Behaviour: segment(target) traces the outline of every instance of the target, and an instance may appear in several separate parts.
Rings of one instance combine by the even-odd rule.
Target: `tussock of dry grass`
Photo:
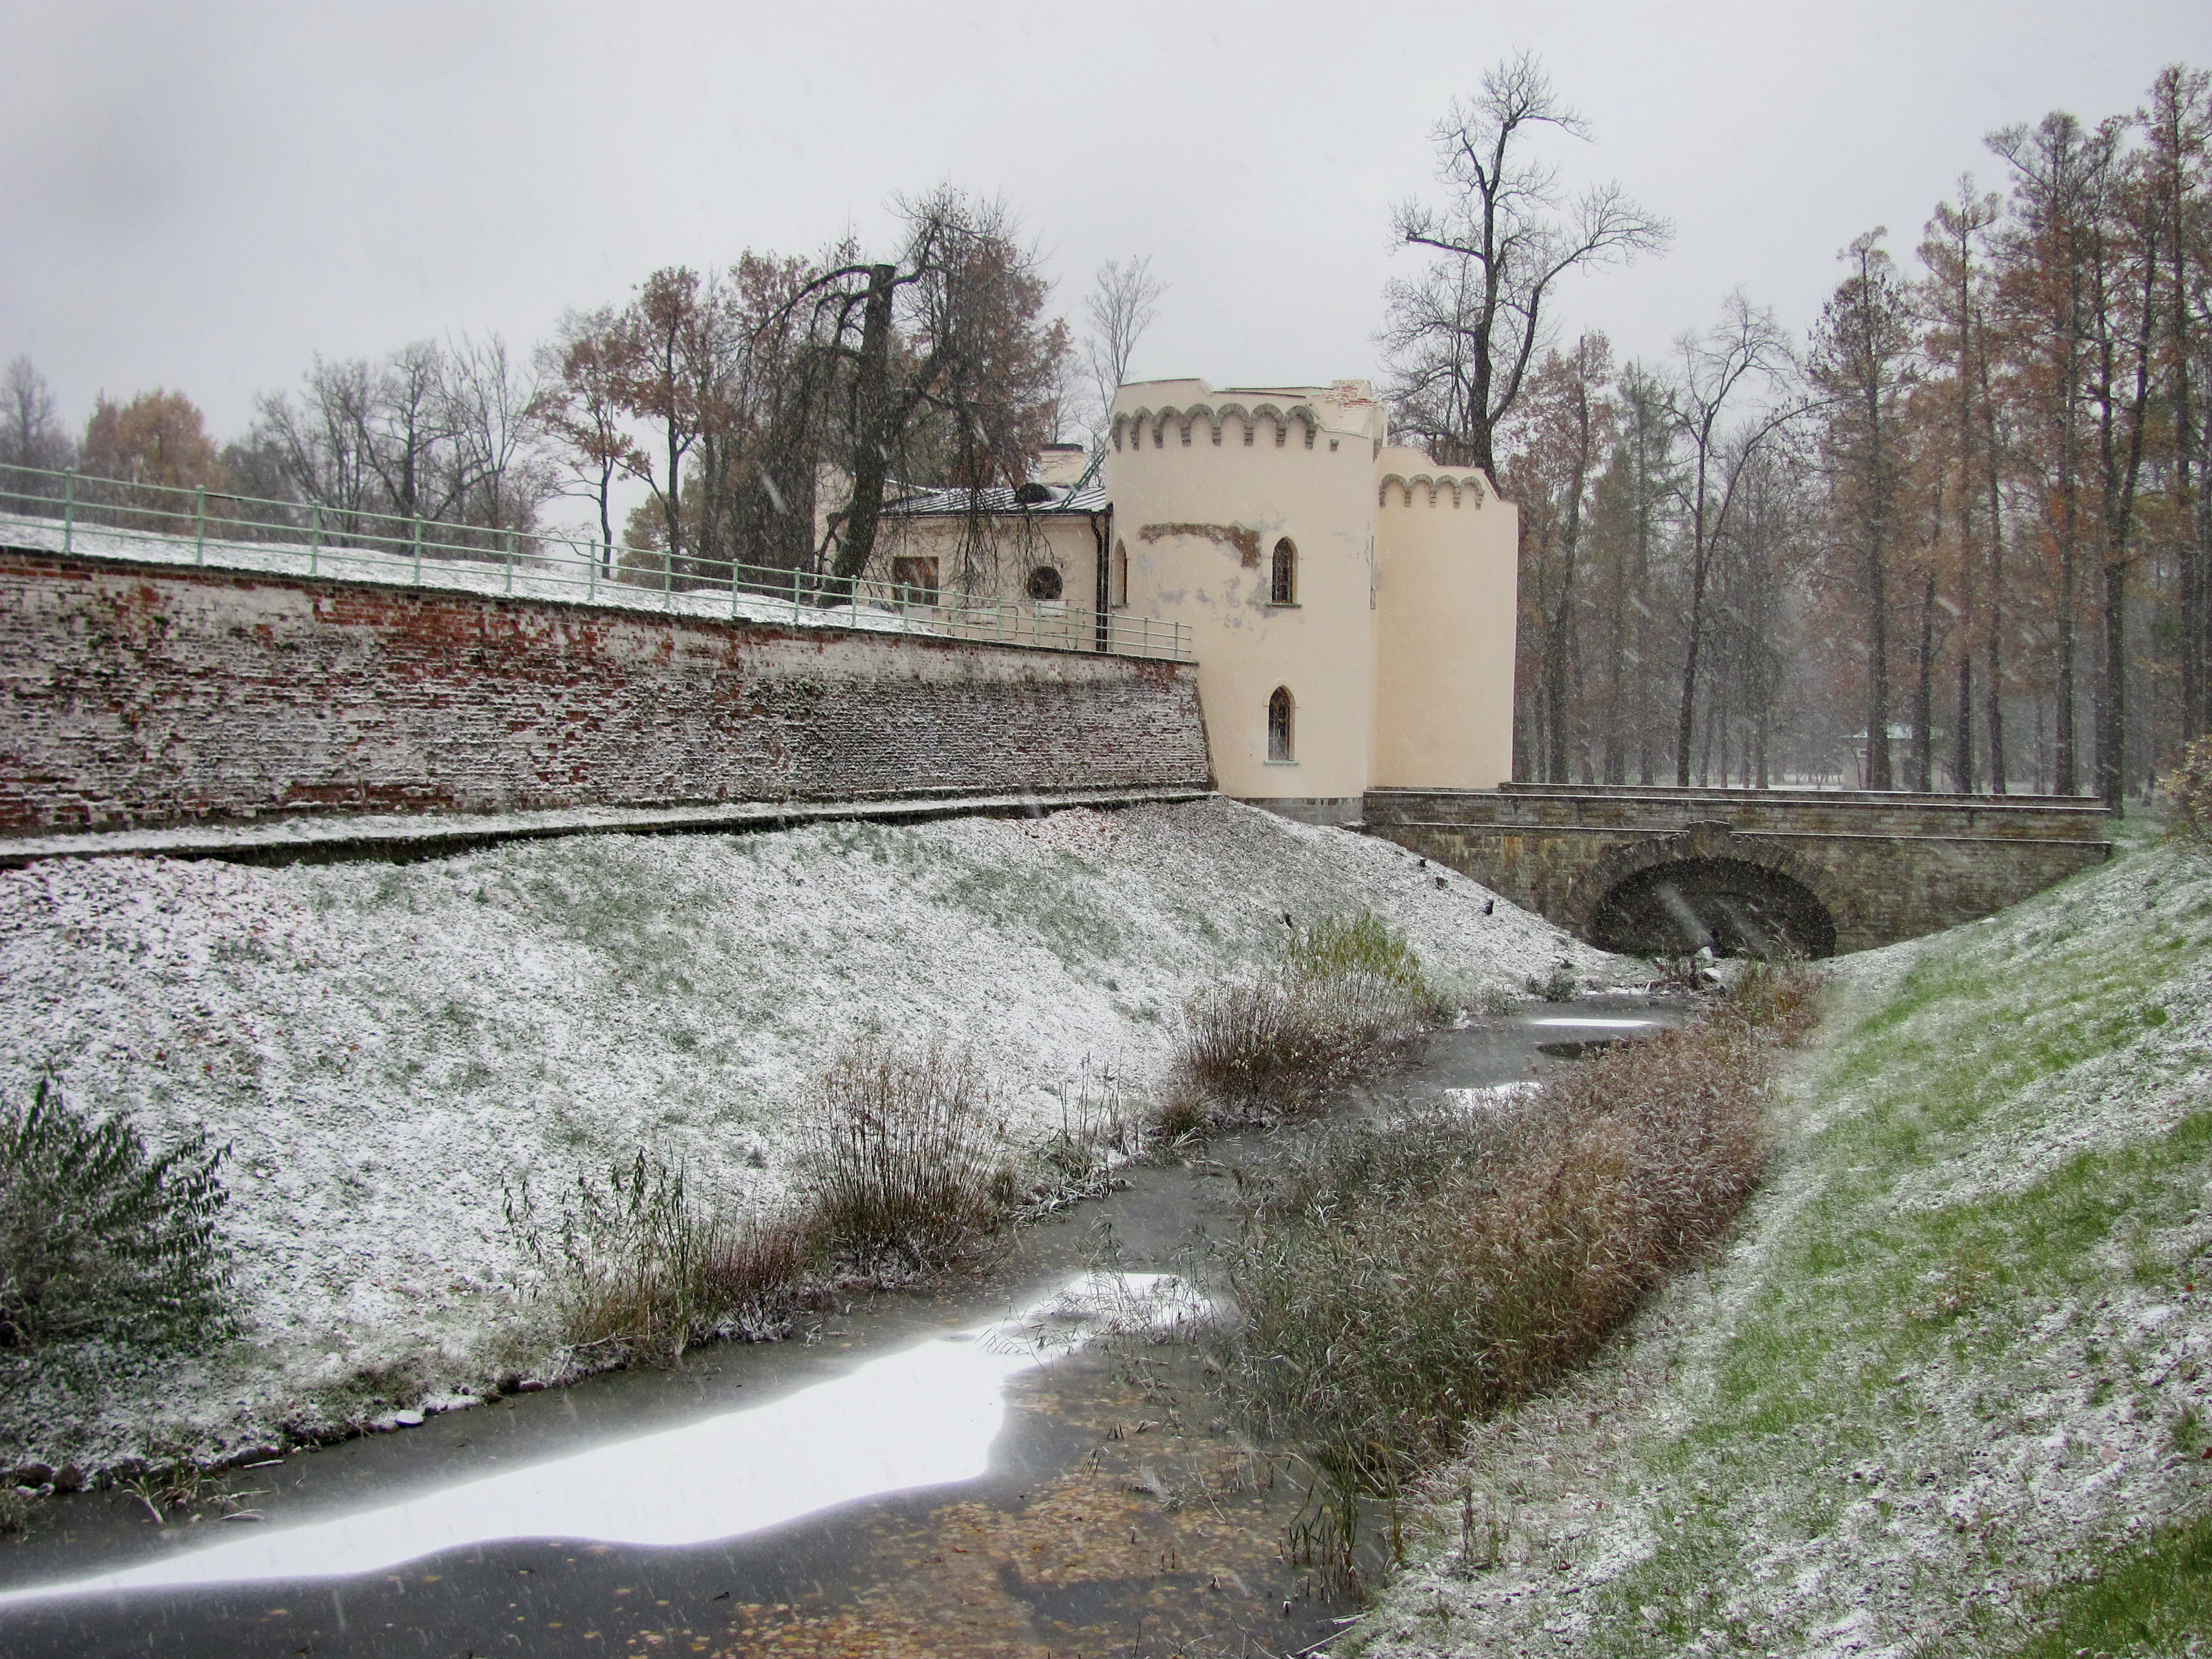
[[[580,1178],[552,1217],[526,1191],[508,1200],[508,1218],[544,1272],[560,1339],[570,1347],[620,1358],[669,1359],[708,1335],[775,1335],[794,1310],[819,1301],[832,1283],[898,1279],[969,1255],[1009,1221],[1017,1183],[990,1085],[971,1055],[939,1043],[909,1050],[865,1037],[843,1050],[820,1079],[809,1105],[796,1202],[770,1215],[726,1216],[687,1191],[686,1176],[641,1152],[600,1182]]]
[[[800,1153],[801,1183],[812,1218],[832,1248],[867,1261],[894,1255],[918,1267],[941,1263],[970,1252],[981,1240],[1001,1230],[1011,1216],[1017,1183],[1008,1152],[1008,1131],[988,1079],[972,1055],[939,1042],[911,1050],[864,1038],[840,1054],[822,1079]]]
[[[1506,1407],[1589,1356],[1665,1276],[1703,1250],[1732,1221],[1761,1174],[1765,1089],[1778,1048],[1812,1020],[1811,976],[1797,969],[1749,972],[1732,1001],[1691,1029],[1617,1048],[1547,1079],[1540,1088],[1502,1109],[1431,1107],[1393,1121],[1323,1132],[1256,1192],[1225,1270],[1239,1318],[1222,1336],[1224,1373],[1231,1396],[1261,1430],[1302,1443],[1323,1466],[1353,1468],[1383,1489],[1453,1447],[1461,1425]]]
[[[802,1217],[728,1218],[716,1213],[687,1193],[684,1171],[660,1164],[641,1151],[629,1165],[615,1167],[602,1183],[580,1178],[556,1216],[545,1216],[527,1190],[508,1200],[508,1218],[544,1272],[561,1340],[571,1347],[625,1358],[674,1358],[692,1343],[722,1331],[772,1326],[787,1311],[805,1270],[817,1251],[814,1228]]]
[[[1328,1087],[1386,1050],[1416,1036],[1443,1009],[1413,950],[1377,917],[1364,912],[1289,932],[1281,960],[1256,978],[1205,988],[1187,1004],[1175,1071],[1160,1126],[1170,1139],[1207,1122],[1285,1115],[1317,1103]]]

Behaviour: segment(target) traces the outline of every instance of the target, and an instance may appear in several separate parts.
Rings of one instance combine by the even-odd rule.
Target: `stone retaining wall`
[[[489,811],[900,796],[932,793],[1206,787],[1209,769],[1193,669],[1172,663],[848,630],[644,615],[614,608],[18,552],[0,553],[0,834],[368,811]]]

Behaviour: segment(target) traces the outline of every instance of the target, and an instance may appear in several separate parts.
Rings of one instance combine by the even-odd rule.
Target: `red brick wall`
[[[1176,665],[844,631],[654,617],[613,609],[9,552],[0,562],[0,833],[353,811],[480,811],[843,797],[954,788],[997,790],[1204,785],[1208,769],[1193,670]]]

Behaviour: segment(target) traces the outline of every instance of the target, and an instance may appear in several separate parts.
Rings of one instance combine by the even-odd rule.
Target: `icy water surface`
[[[1132,1172],[1129,1189],[1028,1229],[988,1284],[878,1300],[814,1324],[793,1343],[700,1350],[678,1371],[625,1373],[434,1419],[424,1426],[232,1474],[224,1483],[252,1520],[222,1520],[221,1504],[157,1529],[136,1501],[113,1492],[60,1501],[39,1535],[0,1554],[0,1650],[11,1656],[750,1653],[1282,1655],[1310,1649],[1340,1631],[1357,1608],[1329,1599],[1284,1544],[1308,1504],[1302,1468],[1281,1449],[1248,1444],[1220,1418],[1192,1346],[1171,1337],[1196,1309],[1175,1270],[1208,1234],[1234,1224],[1234,1170],[1268,1150],[1259,1136],[1215,1144],[1200,1162]],[[1671,1011],[1617,1003],[1541,1008],[1441,1033],[1387,1088],[1398,1095],[1486,1089],[1524,1079],[1566,1040],[1620,1041],[1675,1019]]]

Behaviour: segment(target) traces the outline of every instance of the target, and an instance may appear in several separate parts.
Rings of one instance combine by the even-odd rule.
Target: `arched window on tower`
[[[1114,607],[1125,607],[1128,603],[1128,556],[1126,542],[1117,539],[1113,551],[1109,573],[1109,605]]]
[[[1279,606],[1297,604],[1297,550],[1289,538],[1282,538],[1277,542],[1273,551],[1271,578],[1271,603]]]
[[[1293,699],[1286,687],[1279,686],[1270,696],[1267,707],[1268,740],[1268,761],[1278,763],[1291,763],[1294,760]]]

